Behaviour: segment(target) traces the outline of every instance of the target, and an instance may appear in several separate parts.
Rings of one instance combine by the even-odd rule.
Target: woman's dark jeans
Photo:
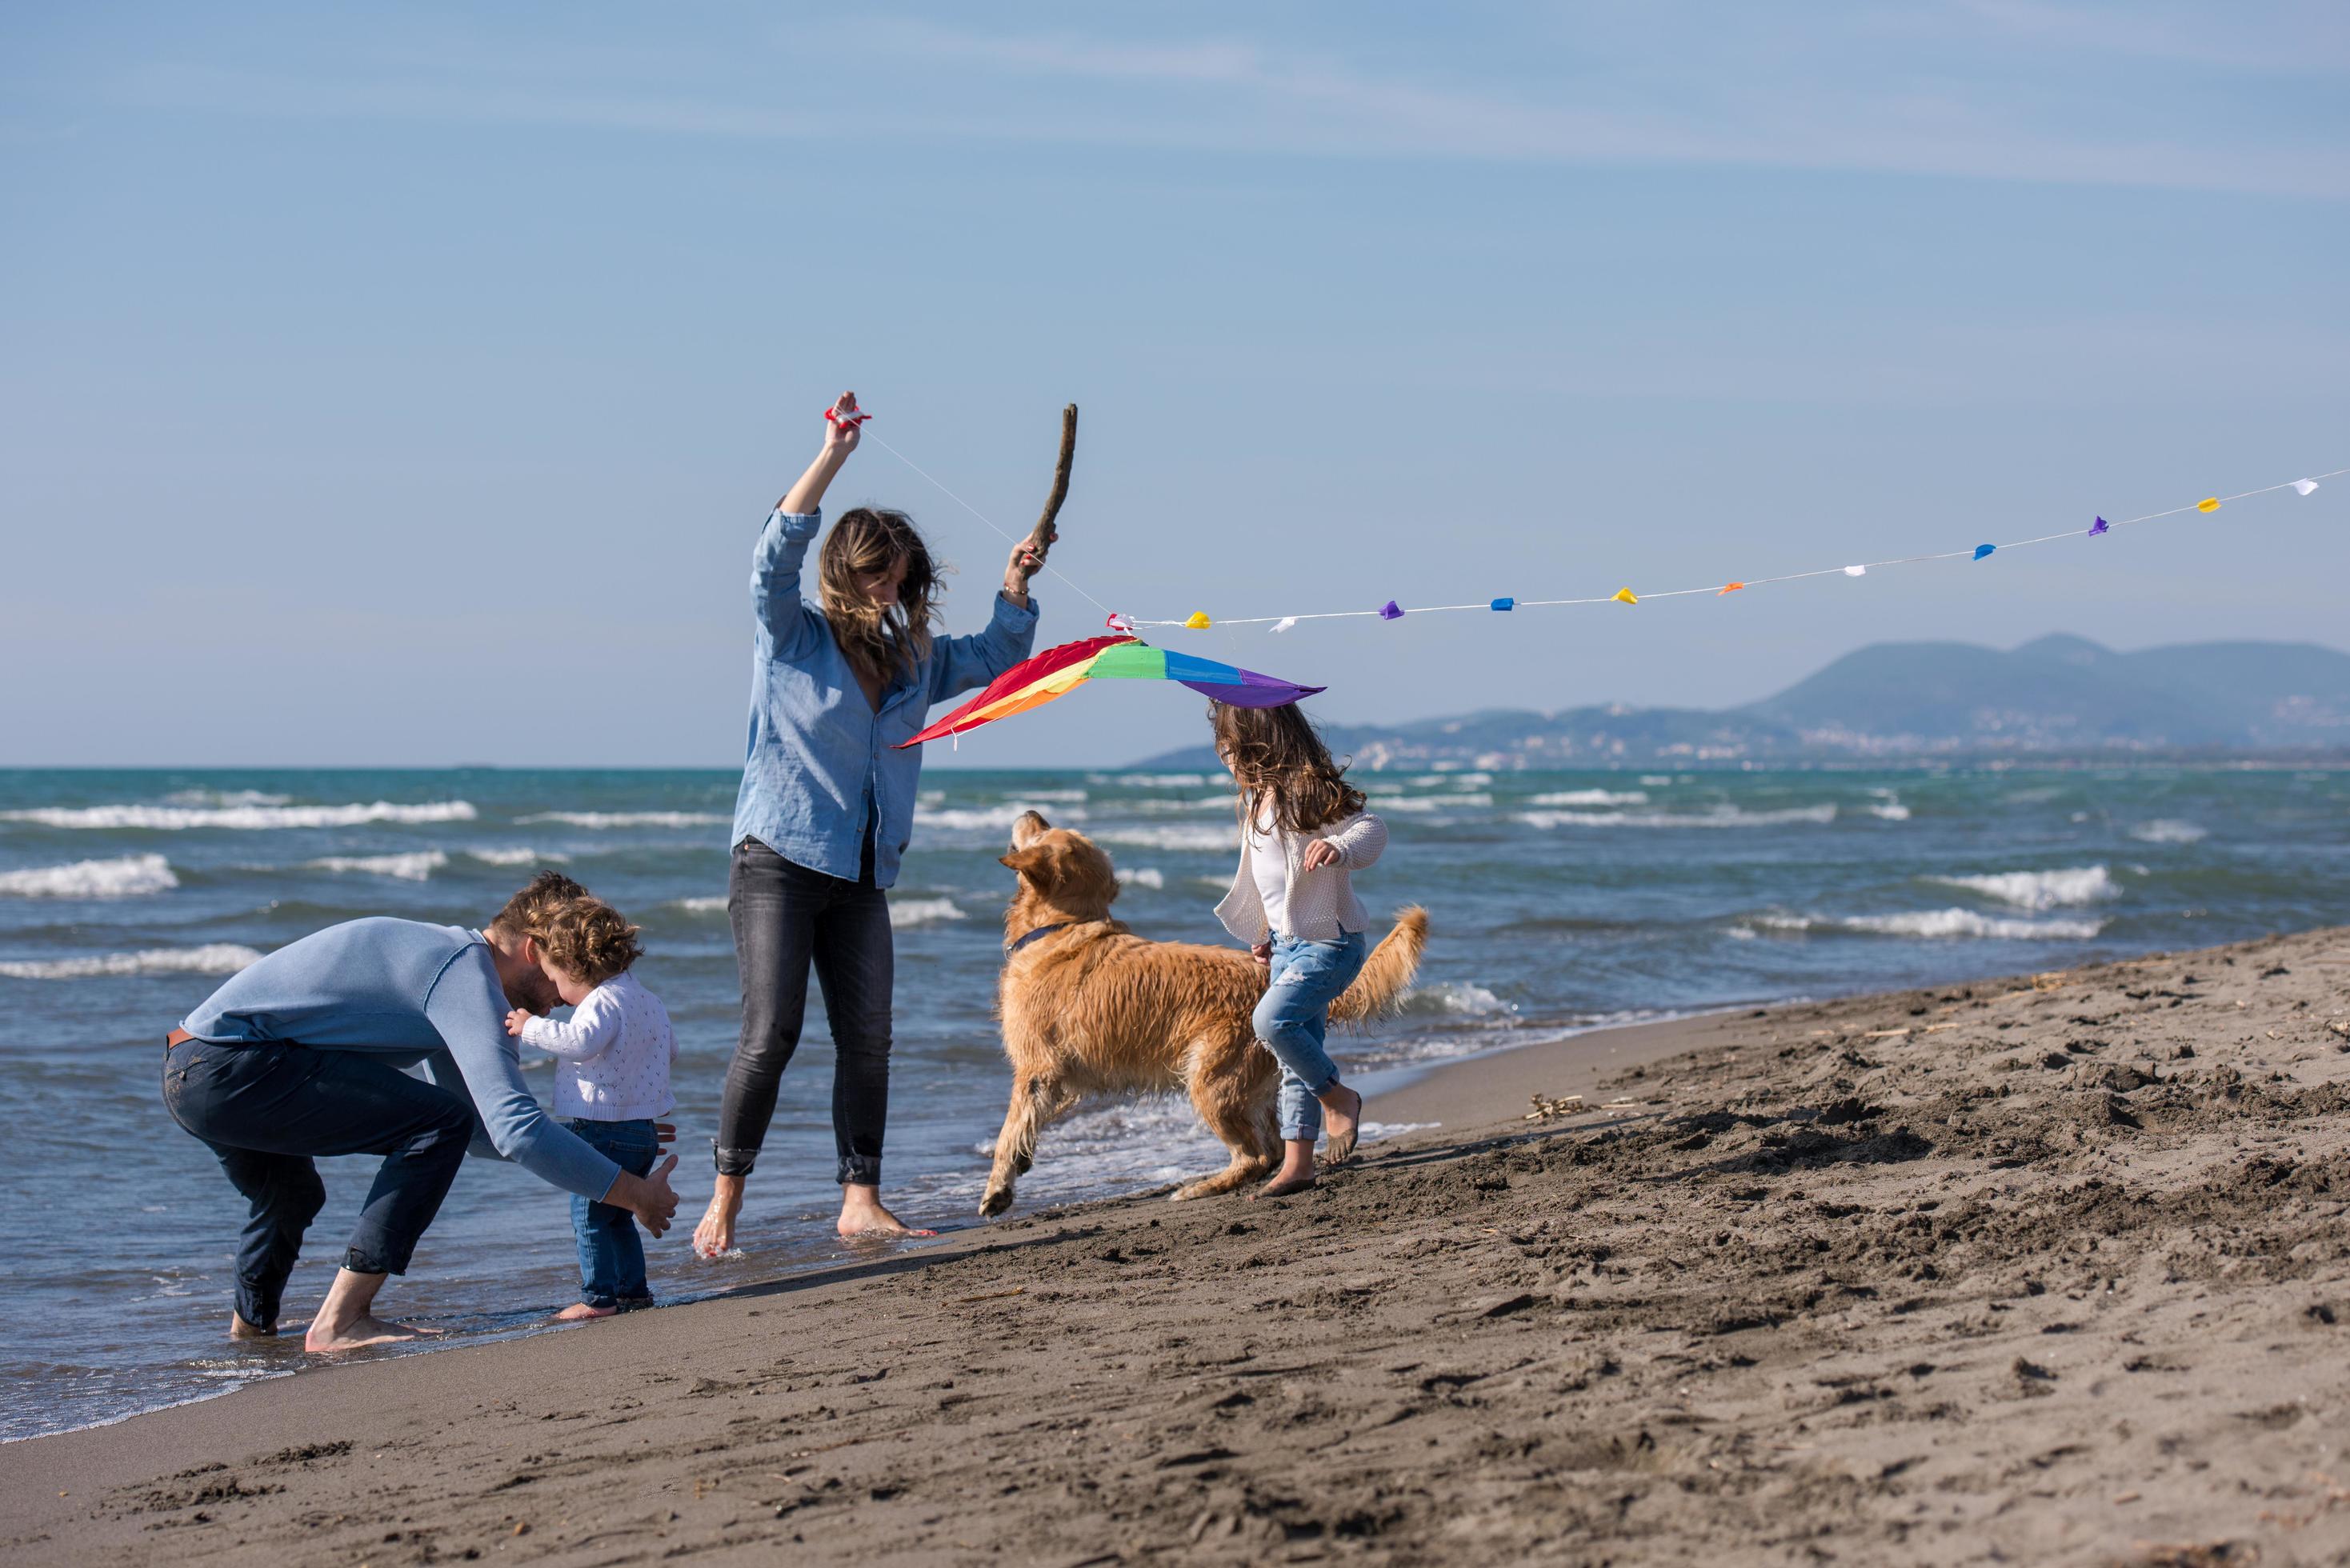
[[[595,1308],[631,1308],[650,1305],[644,1251],[633,1211],[574,1194],[571,1207],[582,1280],[582,1302]],[[651,1119],[609,1121],[566,1117],[562,1125],[631,1174],[642,1178],[651,1170],[659,1151],[657,1126]]]
[[[182,1127],[213,1147],[232,1184],[250,1203],[237,1256],[236,1308],[247,1324],[275,1332],[284,1291],[307,1227],[326,1200],[312,1157],[363,1153],[386,1155],[341,1260],[342,1267],[360,1273],[404,1273],[417,1241],[437,1213],[467,1149],[476,1123],[472,1106],[458,1095],[408,1075],[375,1055],[274,1044],[220,1045],[188,1040],[165,1053],[162,1091],[167,1108]]]
[[[836,878],[788,861],[754,838],[746,838],[733,850],[728,902],[743,993],[742,1030],[723,1089],[714,1154],[716,1169],[722,1175],[748,1175],[754,1164],[772,1117],[782,1075],[800,1039],[811,964],[820,985],[836,1049],[832,1105],[839,1183],[879,1186],[888,1103],[894,959],[886,894],[870,882]]]

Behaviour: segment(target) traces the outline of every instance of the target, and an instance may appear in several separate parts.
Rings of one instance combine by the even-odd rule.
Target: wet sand
[[[1024,1215],[950,1241],[729,1297],[512,1342],[339,1366],[97,1430],[0,1448],[0,1557],[23,1562],[629,1563],[668,1558],[880,1562],[1851,1563],[2317,1563],[2350,1557],[2350,932],[2335,930],[2094,969],[1592,1034],[1446,1069],[1374,1105],[1383,1121],[1437,1121],[1286,1202],[1128,1200]],[[1526,1121],[1534,1095],[1586,1096],[1581,1115]]]

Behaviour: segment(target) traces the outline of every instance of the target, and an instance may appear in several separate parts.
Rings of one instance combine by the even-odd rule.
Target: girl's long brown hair
[[[823,544],[819,560],[819,590],[824,614],[847,661],[859,674],[883,687],[899,675],[912,673],[928,657],[938,616],[939,569],[910,518],[901,512],[859,506],[842,514]],[[857,578],[886,573],[902,556],[908,567],[895,604],[881,606],[858,590]]]
[[[1271,801],[1276,826],[1295,832],[1310,832],[1363,811],[1367,796],[1344,779],[1345,769],[1334,760],[1312,723],[1295,702],[1260,710],[1211,702],[1215,748],[1234,774],[1246,821],[1256,817],[1258,801]]]

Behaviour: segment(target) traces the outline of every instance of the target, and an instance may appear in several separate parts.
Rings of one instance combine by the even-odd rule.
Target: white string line
[[[1284,621],[1383,618],[1381,610],[1350,610],[1295,615],[1214,618],[1213,626],[1263,625]],[[1861,563],[1863,570],[1956,559],[1972,559],[1978,547]],[[1848,574],[1846,566],[1742,580],[1740,589]],[[1612,595],[1586,597],[1513,601],[1515,608],[1565,607],[1620,602]],[[2077,529],[1994,545],[1995,552],[2090,536],[2088,530]],[[1703,595],[1721,596],[1726,589],[1721,583],[1699,587],[1637,593],[1638,601]],[[2108,530],[2200,511],[2200,502],[2140,516],[2107,522]],[[1461,611],[1491,611],[1491,602],[1400,607],[1406,615]],[[2304,480],[2295,480],[2216,498],[2223,504],[2293,488]],[[1133,620],[1135,627],[1183,628],[1185,620],[1148,620],[1138,618]],[[2319,481],[2350,473],[2349,468],[2303,476],[2308,481]]]
[[[868,428],[862,431],[864,437],[873,440],[896,458],[950,497],[1008,542],[1017,545],[1024,541],[1007,533],[975,507]],[[1112,613],[1109,608],[1057,569],[1051,566],[1048,556],[1044,563],[1044,569],[1108,615]]]

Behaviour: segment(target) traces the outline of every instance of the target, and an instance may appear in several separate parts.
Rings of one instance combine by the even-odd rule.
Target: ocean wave
[[[1671,775],[1639,775],[1638,781],[1641,785],[1648,787],[1659,787],[1669,785],[1674,782]]]
[[[991,807],[947,808],[916,812],[916,826],[945,831],[1007,830],[1025,813],[1034,808],[1024,800]],[[1057,825],[1065,821],[1085,821],[1088,815],[1083,809],[1058,807],[1045,816]]]
[[[2137,825],[2129,830],[2132,837],[2156,844],[2186,845],[2196,843],[2208,836],[2208,830],[2195,823],[2180,819],[2157,819]]]
[[[2090,940],[2097,936],[2107,923],[2100,919],[2066,919],[2033,920],[1988,916],[1971,910],[1950,909],[1839,918],[1773,914],[1757,917],[1752,923],[1766,930],[1788,932],[1822,931],[1928,939],[1979,939],[2027,940]]]
[[[906,929],[948,921],[961,921],[969,918],[951,900],[944,898],[911,898],[891,902],[889,906],[889,923],[893,929]]]
[[[1734,828],[1805,824],[1827,825],[1835,821],[1839,808],[1832,803],[1814,806],[1753,811],[1725,805],[1705,813],[1639,813],[1620,811],[1584,812],[1574,811],[1518,813],[1518,820],[1544,829],[1565,826],[1627,826],[1647,827]]]
[[[166,805],[183,806],[234,807],[283,805],[291,804],[292,796],[251,790],[220,791],[197,788],[172,792],[163,797]]]
[[[1514,1013],[1517,1008],[1484,986],[1461,982],[1442,982],[1416,988],[1408,993],[1399,1011],[1406,1016],[1430,1017],[1489,1017]]]
[[[1119,868],[1116,871],[1117,879],[1122,884],[1129,884],[1153,889],[1162,889],[1166,884],[1163,872],[1154,867]]]
[[[1019,797],[1024,802],[1040,802],[1067,804],[1082,804],[1089,800],[1089,791],[1083,789],[1046,789],[1025,792]]]
[[[1935,883],[1969,888],[2002,902],[2031,910],[2044,910],[2058,907],[2082,905],[2117,897],[2121,890],[2104,865],[2039,871],[2023,871],[1970,876],[1938,876],[1923,878]]]
[[[0,977],[30,980],[62,980],[164,974],[232,975],[265,956],[255,949],[234,944],[216,943],[198,947],[114,953],[67,960],[0,961]]]
[[[1539,807],[1568,807],[1642,805],[1648,803],[1649,795],[1644,791],[1615,791],[1596,788],[1540,794],[1531,797],[1528,804]]]
[[[1195,773],[1137,774],[1094,774],[1087,775],[1090,784],[1136,788],[1180,788],[1205,786],[1212,782],[1208,774]]]
[[[330,872],[365,874],[414,881],[428,880],[432,872],[448,865],[449,857],[439,849],[369,857],[326,857],[306,863],[308,868]]]
[[[730,824],[733,818],[725,814],[667,810],[619,812],[575,811],[550,811],[515,818],[516,824],[557,823],[591,829],[650,826],[681,827]]]
[[[477,847],[463,851],[468,857],[488,865],[502,867],[563,864],[569,861],[570,856],[558,852],[544,851],[525,846],[509,847]]]
[[[109,898],[153,895],[180,886],[164,856],[151,854],[0,873],[0,896],[28,898]]]
[[[1172,824],[1161,826],[1145,825],[1107,826],[1091,831],[1089,836],[1098,842],[1176,851],[1237,851],[1239,841],[1238,825]]]
[[[723,896],[712,897],[693,897],[672,900],[670,906],[683,912],[697,915],[726,912],[729,899]]]
[[[1463,794],[1442,795],[1409,796],[1390,794],[1367,795],[1367,809],[1376,812],[1432,813],[1458,807],[1492,806],[1493,797],[1488,794]]]
[[[0,812],[0,820],[25,822],[55,828],[175,831],[210,828],[251,830],[345,827],[375,823],[431,824],[475,820],[474,805],[463,800],[404,805],[381,801],[339,805],[247,805],[222,806],[128,805],[84,807],[42,807]]]
[[[1457,789],[1472,789],[1490,785],[1492,782],[1492,774],[1482,772],[1446,772],[1415,776],[1405,782],[1415,787],[1437,787],[1448,785]]]

